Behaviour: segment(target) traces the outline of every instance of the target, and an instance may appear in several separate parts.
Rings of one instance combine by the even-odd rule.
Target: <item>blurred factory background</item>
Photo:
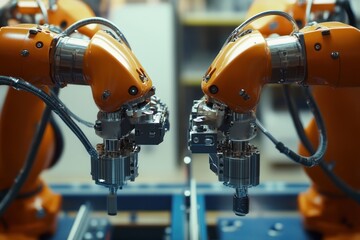
[[[92,0],[85,1],[93,8],[97,15],[107,18],[119,26],[130,43],[133,51],[149,74],[157,90],[157,95],[169,106],[171,130],[165,137],[164,142],[158,146],[143,146],[139,156],[139,176],[133,184],[147,182],[159,182],[164,183],[183,182],[185,178],[183,158],[189,154],[187,147],[187,134],[188,120],[193,100],[203,97],[200,86],[202,77],[231,31],[244,20],[245,14],[252,1],[224,0],[172,0],[167,1],[153,0]],[[49,182],[68,182],[72,183],[92,182],[90,175],[90,160],[88,154],[80,143],[63,123],[59,120],[65,135],[65,149],[61,161],[53,168],[43,173],[45,180]],[[267,86],[264,90],[257,113],[267,128],[276,136],[295,150],[297,146],[297,137],[283,100],[282,92],[275,86]],[[267,139],[260,133],[255,140],[261,152],[261,181],[307,182],[308,178],[303,171],[301,166],[295,164],[279,153]],[[98,110],[93,101],[90,89],[85,86],[70,86],[62,90],[60,97],[74,113],[87,120],[93,122]],[[200,182],[214,182],[218,178],[209,170],[208,161],[208,156],[204,154],[197,154],[193,156],[194,177]],[[82,127],[87,136],[94,145],[101,140],[91,128]],[[360,16],[360,2],[355,0],[350,1],[357,16]],[[303,115],[305,123],[310,117],[305,106]],[[299,95],[299,103],[304,105],[304,99]]]
[[[161,184],[186,183],[188,170],[183,159],[189,155],[192,159],[192,174],[198,183],[210,183],[214,185],[221,185],[216,176],[209,168],[208,154],[190,154],[187,145],[189,116],[193,102],[203,96],[200,85],[204,74],[233,29],[244,21],[246,12],[253,0],[83,0],[90,5],[97,15],[108,19],[116,24],[128,40],[133,51],[152,80],[156,90],[156,94],[170,109],[170,131],[166,134],[162,143],[157,146],[142,146],[139,155],[139,175],[134,182],[127,183],[140,186],[145,183],[157,183]],[[47,183],[52,184],[64,183],[74,185],[86,183],[94,185],[90,172],[90,157],[80,142],[62,121],[56,116],[64,135],[65,148],[60,161],[52,168],[43,172],[42,176]],[[292,149],[297,149],[298,139],[282,95],[278,86],[265,86],[256,114],[266,127],[280,140],[287,144]],[[261,152],[260,183],[284,182],[289,183],[309,183],[308,177],[301,166],[293,162],[278,152],[270,141],[259,133],[254,142]],[[90,122],[95,122],[98,111],[89,86],[71,86],[61,89],[60,98],[73,113]],[[155,218],[158,224],[163,221],[167,224],[171,214],[162,212],[155,215],[148,212],[144,219],[149,226]],[[94,129],[78,124],[94,146],[103,140],[95,134]],[[299,94],[297,101],[305,124],[311,117],[305,105],[305,99]],[[352,0],[351,3],[359,24],[360,8],[360,1]],[[133,220],[131,210],[126,217],[113,218],[114,222],[127,223]],[[0,110],[5,95],[6,87],[0,87]],[[216,221],[216,217],[209,212],[207,222]]]

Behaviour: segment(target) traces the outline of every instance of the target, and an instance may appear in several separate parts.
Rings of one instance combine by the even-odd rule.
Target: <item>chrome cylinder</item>
[[[257,131],[255,120],[256,118],[253,112],[243,113],[242,114],[233,112],[235,113],[232,113],[231,125],[232,125],[229,130],[229,138],[233,141],[249,141],[254,138],[256,137]]]
[[[87,83],[84,77],[83,72],[83,63],[84,55],[86,51],[89,42],[88,40],[70,37],[63,37],[58,39],[54,54],[54,61],[52,71],[52,75],[54,82],[60,86],[64,86],[67,84],[73,84],[86,85]]]
[[[271,83],[285,83],[300,82],[305,79],[305,64],[306,58],[304,50],[300,42],[298,37],[294,36],[281,36],[279,37],[267,38],[266,41],[270,51],[271,57],[272,70]]]

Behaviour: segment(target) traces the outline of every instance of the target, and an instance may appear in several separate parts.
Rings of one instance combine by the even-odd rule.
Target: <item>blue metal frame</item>
[[[166,211],[171,212],[171,239],[186,239],[187,233],[186,225],[187,217],[186,212],[187,208],[184,190],[188,189],[188,186],[184,184],[138,184],[134,183],[127,186],[122,190],[118,192],[118,205],[119,211]],[[308,188],[308,184],[268,183],[264,183],[255,188],[249,189],[250,203],[250,212],[273,211],[296,211],[297,207],[297,197],[299,193],[304,191]],[[206,211],[232,211],[232,201],[233,189],[215,183],[213,184],[197,184],[196,189],[198,206],[199,230],[201,239],[208,239],[206,216]],[[90,202],[94,211],[102,211],[106,212],[106,197],[108,193],[107,189],[93,184],[68,185],[60,184],[50,185],[54,191],[60,193],[63,197],[63,211],[76,211],[83,202]],[[252,221],[250,217],[246,217],[241,219]],[[218,220],[220,226],[222,220]],[[226,220],[231,222],[231,219]],[[223,233],[219,232],[220,236]]]

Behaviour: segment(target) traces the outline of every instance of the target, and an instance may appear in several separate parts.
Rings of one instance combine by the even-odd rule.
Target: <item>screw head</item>
[[[135,86],[131,86],[128,91],[129,94],[132,95],[136,95],[138,92],[138,88]]]
[[[111,93],[109,90],[105,90],[102,95],[102,99],[105,100],[106,100],[110,97]]]
[[[334,59],[338,59],[339,57],[339,52],[338,52],[335,51],[331,53],[331,57]]]
[[[209,88],[210,93],[212,94],[216,94],[219,90],[217,86],[215,85],[211,85]]]
[[[315,43],[314,48],[317,52],[318,51],[321,50],[321,44],[319,43]]]
[[[36,43],[36,47],[38,48],[42,48],[43,46],[43,42],[39,41]]]
[[[20,54],[21,56],[26,57],[30,55],[30,52],[27,50],[25,49],[21,51]]]

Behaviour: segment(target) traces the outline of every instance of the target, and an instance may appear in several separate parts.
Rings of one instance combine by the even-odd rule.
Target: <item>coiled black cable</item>
[[[305,132],[303,125],[299,116],[297,107],[291,96],[289,86],[285,85],[283,87],[285,99],[292,119],[297,133],[301,142],[308,152],[312,155],[315,151],[310,141]],[[337,187],[346,195],[360,204],[360,192],[355,190],[349,186],[333,172],[331,167],[325,161],[320,161],[319,166],[322,170],[333,183]]]
[[[6,85],[11,86],[18,90],[24,90],[34,94],[46,103],[46,107],[42,115],[41,120],[30,146],[29,152],[24,163],[24,165],[15,179],[13,184],[11,188],[7,191],[5,195],[2,199],[0,203],[0,217],[4,214],[10,204],[17,195],[24,184],[26,180],[29,175],[33,165],[45,130],[48,122],[51,116],[52,109],[61,118],[80,140],[83,144],[91,157],[97,158],[98,156],[96,151],[81,130],[66,113],[61,103],[57,102],[56,98],[52,98],[40,89],[23,80],[5,76],[0,76],[0,85]],[[54,89],[55,96],[58,94],[59,89]]]
[[[7,209],[10,204],[17,196],[20,190],[26,181],[29,175],[36,158],[41,141],[49,120],[51,116],[51,109],[48,105],[44,110],[41,118],[40,123],[37,128],[33,139],[30,145],[29,151],[27,155],[25,160],[24,165],[14,180],[14,182],[11,187],[6,193],[2,199],[0,203],[0,216],[2,216]]]
[[[91,144],[85,135],[82,131],[67,113],[63,105],[58,102],[56,98],[50,96],[40,89],[25,81],[24,80],[11,77],[4,76],[0,76],[0,85],[7,85],[19,90],[23,90],[31,93],[37,96],[57,114],[78,138],[81,142],[91,157],[97,157],[98,155],[96,150]]]
[[[326,151],[327,143],[326,128],[320,112],[315,101],[312,96],[307,86],[303,86],[305,90],[306,100],[308,106],[310,110],[313,114],[317,125],[319,130],[319,144],[318,148],[315,153],[310,156],[306,157],[307,156],[302,156],[291,150],[287,147],[283,143],[278,141],[259,121],[257,118],[256,123],[259,128],[275,145],[278,150],[282,153],[288,156],[288,157],[296,162],[308,167],[310,167],[318,165],[324,155]]]

